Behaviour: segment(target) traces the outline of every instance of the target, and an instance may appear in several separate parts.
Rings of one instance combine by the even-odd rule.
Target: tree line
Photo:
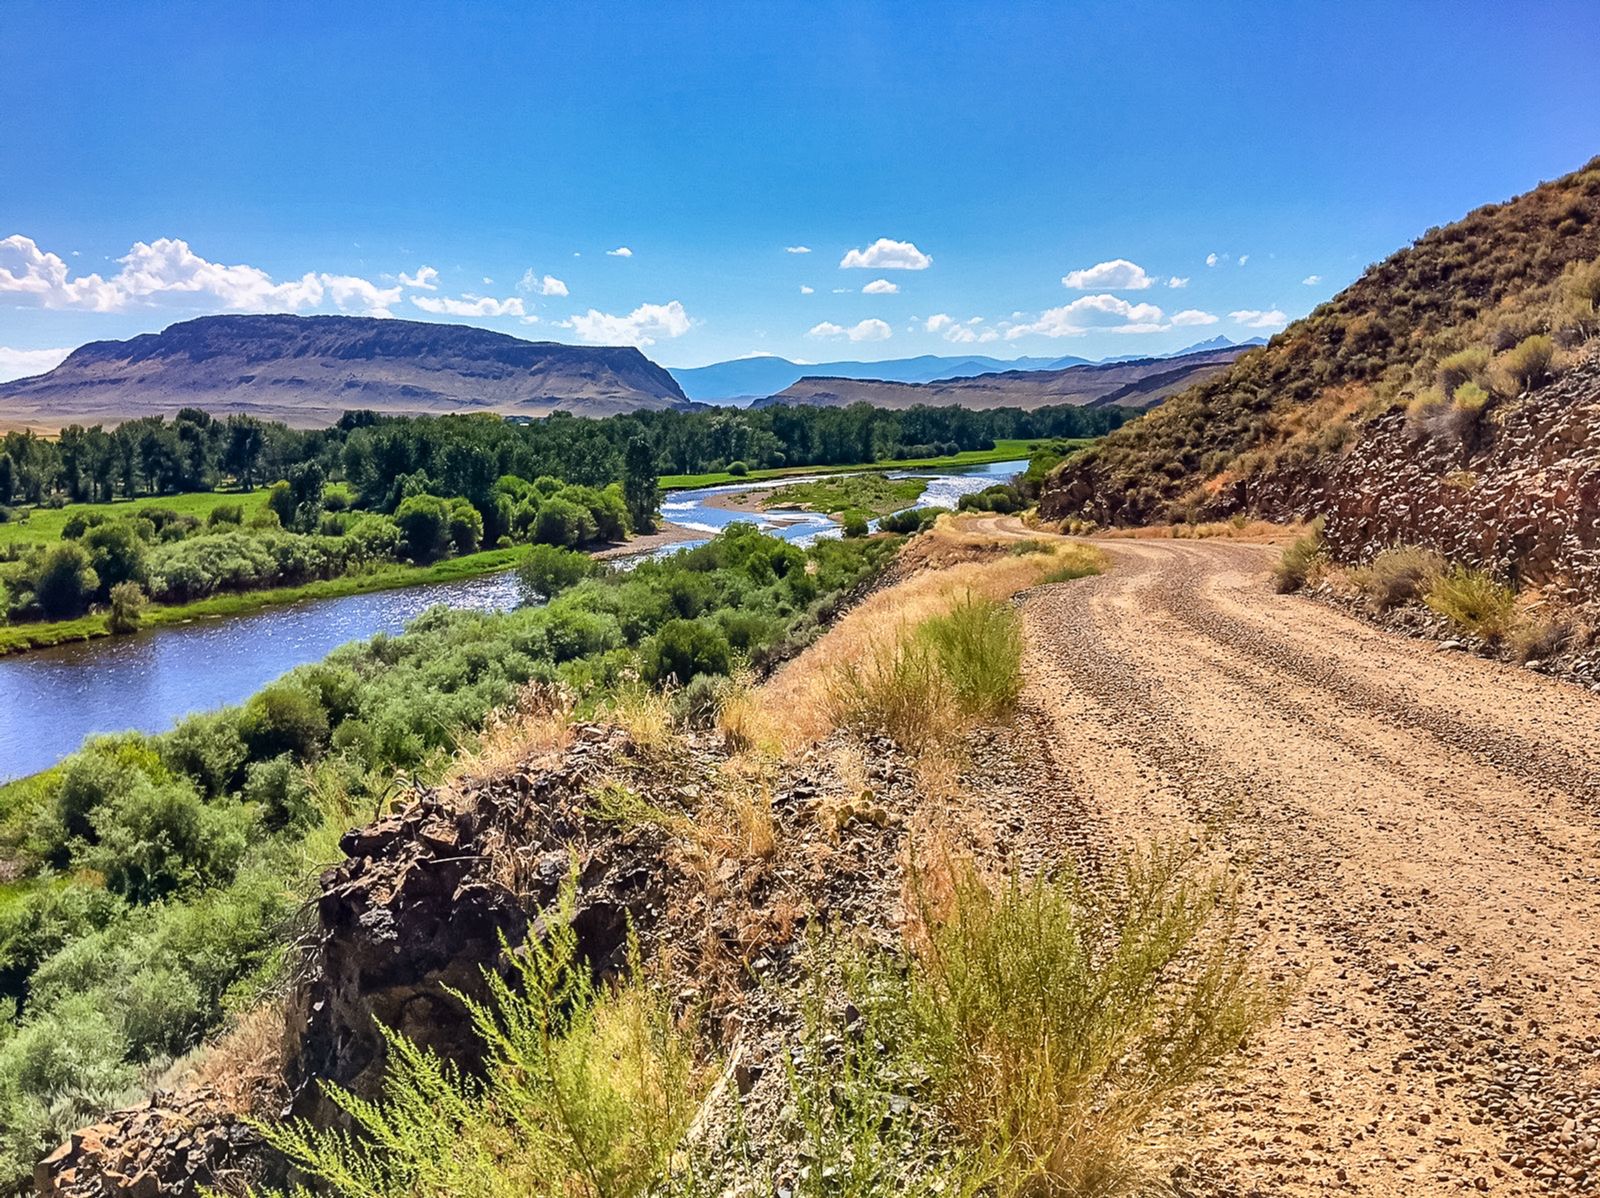
[[[470,499],[483,512],[495,480],[510,474],[530,481],[543,475],[594,488],[623,483],[636,516],[653,506],[653,475],[718,471],[740,462],[752,468],[844,464],[987,449],[998,439],[1097,436],[1116,428],[1134,413],[1123,409],[1052,406],[1029,412],[1011,408],[977,411],[948,407],[888,411],[861,404],[846,408],[788,407],[644,412],[590,420],[561,413],[525,423],[488,414],[435,417],[398,417],[354,410],[326,429],[302,430],[240,414],[217,418],[197,408],[182,408],[171,421],[154,415],[111,427],[70,425],[54,440],[16,431],[0,438],[0,505],[94,502],[255,485],[289,477],[292,468],[314,462],[327,478],[346,478],[361,496],[361,506],[392,512],[408,478],[425,475],[430,493]]]

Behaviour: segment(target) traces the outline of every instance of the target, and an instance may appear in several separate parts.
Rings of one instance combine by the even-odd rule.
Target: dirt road
[[[1249,1050],[1243,1072],[1199,1104],[1207,1132],[1185,1144],[1195,1193],[1428,1195],[1472,1191],[1515,1194],[1600,1188],[1600,695],[1529,673],[1381,632],[1306,599],[1274,595],[1264,581],[1271,549],[1217,541],[1102,541],[1115,567],[1102,577],[1039,589],[1024,601],[1029,686],[1014,734],[1050,780],[1028,807],[1018,843],[1068,840],[1089,857],[1136,838],[1196,834],[1250,864],[1252,932],[1273,969],[1301,980],[1288,1015]]]

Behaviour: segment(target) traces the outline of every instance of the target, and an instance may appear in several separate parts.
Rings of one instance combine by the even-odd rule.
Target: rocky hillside
[[[1244,347],[1230,346],[1180,356],[1077,365],[1055,370],[1013,370],[913,384],[888,380],[809,376],[751,406],[760,408],[780,404],[841,407],[864,402],[881,408],[902,409],[920,405],[936,406],[955,405],[975,409],[1014,407],[1030,410],[1054,404],[1148,408],[1195,383],[1221,371],[1244,351]]]
[[[1526,580],[1594,586],[1599,531],[1593,522],[1600,476],[1593,447],[1600,443],[1600,372],[1591,365],[1600,341],[1600,164],[1599,158],[1581,170],[1437,230],[1371,268],[1352,286],[1216,377],[1197,385],[1063,465],[1048,485],[1040,506],[1046,516],[1128,525],[1249,513],[1275,518],[1326,516],[1334,554],[1356,560],[1389,543],[1419,543]]]
[[[398,413],[492,412],[537,416],[560,410],[587,416],[686,406],[689,402],[669,373],[632,347],[591,347],[529,341],[469,326],[344,316],[239,315],[202,317],[125,341],[94,342],[81,347],[49,374],[0,385],[0,419],[55,429],[70,423],[108,423],[195,406],[217,413],[245,412],[303,427],[329,424],[347,409],[370,409]]]

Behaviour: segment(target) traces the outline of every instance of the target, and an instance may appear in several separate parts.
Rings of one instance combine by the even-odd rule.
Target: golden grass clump
[[[1447,619],[1460,630],[1491,644],[1498,644],[1513,626],[1515,615],[1515,592],[1484,571],[1456,564],[1433,579],[1422,598],[1426,605]]]
[[[1124,858],[1104,887],[1091,888],[1074,876],[1012,878],[991,889],[970,869],[944,882],[943,913],[928,913],[926,939],[915,951],[907,999],[917,1058],[931,1078],[949,1119],[976,1155],[971,1168],[998,1194],[1074,1198],[1103,1198],[1144,1192],[1157,1174],[1142,1134],[1158,1116],[1173,1108],[1189,1088],[1209,1076],[1281,1007],[1285,994],[1262,978],[1239,931],[1239,895],[1235,879],[1225,871],[1196,869],[1189,850],[1159,846]]]

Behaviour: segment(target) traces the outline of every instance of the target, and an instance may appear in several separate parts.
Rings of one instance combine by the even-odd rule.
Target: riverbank
[[[144,613],[141,630],[248,614],[265,608],[312,600],[324,600],[415,586],[460,581],[513,568],[527,547],[522,545],[483,551],[422,566],[393,566],[365,574],[318,581],[297,586],[214,596],[188,604],[149,607]],[[111,635],[104,612],[71,620],[0,626],[0,657],[65,644],[87,641]],[[657,532],[589,551],[599,561],[648,552],[675,543],[701,538],[706,534],[666,523]]]
[[[695,474],[661,475],[658,482],[665,491],[810,475],[853,473],[888,470],[911,470],[953,468],[987,465],[1030,457],[1034,448],[1060,439],[997,439],[993,449],[965,451],[952,455],[915,459],[890,459],[873,462],[832,465],[793,466],[756,470],[737,476],[724,471]],[[1093,439],[1082,438],[1067,441],[1072,451],[1092,444]]]

